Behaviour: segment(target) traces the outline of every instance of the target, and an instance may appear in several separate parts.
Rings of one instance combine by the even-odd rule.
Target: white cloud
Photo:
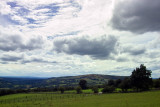
[[[0,14],[4,15],[12,13],[12,11],[9,5],[6,4],[6,2],[2,1],[0,3]]]
[[[114,6],[119,6],[118,9],[123,10],[127,5],[128,1],[123,8],[116,0],[46,0],[2,0],[0,3],[0,52],[2,53],[0,56],[0,67],[1,71],[0,75],[21,75],[25,76],[29,75],[36,76],[54,76],[77,75],[91,73],[95,73],[121,75],[130,75],[133,69],[143,63],[153,71],[154,76],[160,73],[158,72],[159,68],[154,66],[155,65],[160,62],[159,57],[159,32],[153,32],[141,34],[135,34],[130,32],[113,29],[109,22],[113,20],[113,16],[117,16],[117,14],[113,15],[113,11],[115,14]],[[57,49],[53,51],[53,44],[56,40],[59,44],[58,46],[54,44]],[[113,38],[102,37],[102,35],[115,35],[111,37]],[[146,8],[145,3],[141,5],[143,5],[144,9]],[[62,52],[59,53],[55,52],[58,50]],[[154,6],[150,6],[153,8],[150,10],[154,10]],[[148,20],[148,23],[152,23],[152,21]],[[69,50],[64,50],[66,46]],[[130,10],[129,9],[125,9],[125,12]],[[136,7],[132,6],[132,10]],[[144,17],[141,14],[142,20]],[[101,61],[101,58],[106,59]],[[122,13],[118,13],[123,15]]]

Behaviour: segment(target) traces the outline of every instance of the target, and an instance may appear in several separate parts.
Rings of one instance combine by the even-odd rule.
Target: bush
[[[115,87],[111,86],[105,86],[103,90],[101,91],[104,93],[113,93],[111,92],[115,91]]]
[[[92,88],[92,90],[94,93],[98,93],[98,87],[96,86]]]
[[[82,93],[82,89],[79,85],[76,89],[77,94],[81,94]]]

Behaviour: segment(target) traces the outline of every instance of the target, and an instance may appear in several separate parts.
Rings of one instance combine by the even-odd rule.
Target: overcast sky
[[[89,74],[95,74],[118,75],[129,76],[133,70],[141,64],[145,65],[147,69],[152,70],[152,77],[156,78],[160,76],[160,4],[160,0],[1,0],[0,3],[0,76],[27,76],[48,77],[69,76]]]

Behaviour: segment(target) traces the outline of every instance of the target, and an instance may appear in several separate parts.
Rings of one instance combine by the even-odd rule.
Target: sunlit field
[[[150,92],[132,93],[121,93],[103,94],[100,95],[96,94],[67,94],[45,93],[37,93],[21,94],[17,94],[2,96],[0,98],[0,107],[159,107],[160,105],[160,91],[152,91]]]

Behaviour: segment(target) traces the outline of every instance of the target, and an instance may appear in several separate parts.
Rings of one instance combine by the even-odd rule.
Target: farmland
[[[151,91],[135,93],[114,93],[98,95],[99,94],[84,94],[86,93],[80,94],[75,94],[75,93],[71,91],[70,93],[68,92],[61,94],[57,92],[56,93],[50,92],[33,93],[23,94],[15,94],[3,96],[0,97],[0,107],[159,107],[160,103],[159,101],[160,97],[160,91]],[[90,90],[86,91],[89,92],[89,91]]]

